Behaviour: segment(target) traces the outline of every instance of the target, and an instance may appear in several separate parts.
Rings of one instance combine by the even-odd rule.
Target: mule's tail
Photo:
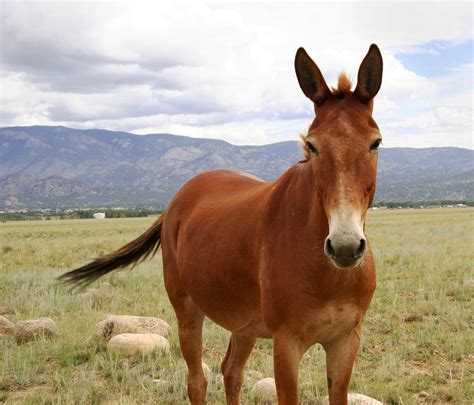
[[[82,288],[88,285],[104,275],[117,269],[121,269],[131,265],[135,265],[154,255],[157,251],[161,244],[161,230],[164,218],[164,213],[158,219],[147,231],[134,240],[115,251],[97,259],[81,267],[61,275],[58,279],[67,284],[71,285],[75,288]]]

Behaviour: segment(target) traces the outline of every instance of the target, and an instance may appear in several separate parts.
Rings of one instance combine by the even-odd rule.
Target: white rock
[[[17,322],[14,332],[16,339],[18,343],[22,343],[33,339],[37,337],[43,336],[48,337],[53,336],[57,334],[57,327],[55,323],[52,319],[45,317],[32,320],[26,320]]]
[[[354,393],[349,393],[348,396],[348,401],[349,405],[383,405],[383,403],[375,399],[362,394]],[[326,396],[324,400],[325,405],[326,404],[330,403],[329,402],[328,396]]]
[[[155,350],[168,353],[170,345],[166,338],[157,334],[144,334],[124,333],[112,337],[107,344],[108,351],[116,351],[128,355],[139,353],[147,354]]]
[[[375,399],[365,395],[357,393],[349,393],[348,396],[348,400],[349,404],[354,405],[383,405],[383,403]]]
[[[15,325],[13,323],[3,316],[0,315],[0,335],[10,335],[14,334]]]
[[[103,338],[107,340],[114,336],[125,333],[156,334],[163,336],[169,336],[170,325],[165,321],[161,319],[153,317],[149,317],[126,315],[109,315],[104,319],[96,324],[96,337]]]
[[[258,395],[265,401],[270,401],[276,399],[276,387],[274,378],[267,377],[260,380],[253,386],[252,391],[253,393]]]

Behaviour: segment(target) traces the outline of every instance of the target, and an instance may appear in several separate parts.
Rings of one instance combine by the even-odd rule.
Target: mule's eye
[[[317,150],[312,143],[308,142],[306,142],[306,145],[311,154],[316,156],[318,155],[318,151]]]
[[[379,147],[381,143],[381,140],[379,139],[377,140],[370,145],[370,151],[373,151],[378,150]]]

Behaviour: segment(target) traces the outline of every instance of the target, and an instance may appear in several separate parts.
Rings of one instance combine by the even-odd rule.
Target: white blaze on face
[[[366,238],[364,234],[364,216],[359,208],[351,207],[347,204],[346,206],[341,206],[328,213],[329,229],[329,233],[324,246],[324,251],[337,267],[344,268],[348,268],[356,266],[360,263],[367,249],[367,245]]]
[[[342,206],[328,214],[329,224],[329,238],[334,237],[347,237],[361,239],[365,239],[364,230],[364,218],[359,209],[346,206]]]

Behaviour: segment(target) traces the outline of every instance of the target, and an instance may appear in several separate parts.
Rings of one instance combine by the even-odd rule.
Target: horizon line
[[[94,131],[94,130],[111,132],[131,135],[139,137],[148,136],[171,135],[171,136],[201,140],[208,140],[220,142],[224,142],[230,145],[240,147],[265,146],[291,142],[301,143],[298,137],[294,140],[287,140],[264,144],[235,144],[220,138],[197,137],[189,136],[190,135],[175,134],[164,132],[141,134],[119,130],[114,130],[103,128],[75,128],[63,125],[43,125],[37,124],[35,125],[17,125],[1,126],[0,130],[15,128],[30,128],[34,127],[55,128],[62,128],[80,131]],[[472,147],[450,146],[449,145],[443,146],[425,146],[421,147],[407,146],[383,146],[383,141],[382,143],[383,149],[435,149],[450,148],[474,151],[474,144]]]

